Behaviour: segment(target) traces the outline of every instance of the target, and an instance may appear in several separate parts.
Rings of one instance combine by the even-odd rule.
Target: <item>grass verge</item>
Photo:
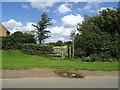
[[[62,60],[58,60],[46,58],[44,57],[32,56],[24,54],[19,51],[13,51],[3,50],[2,53],[2,69],[19,70],[29,69],[36,68],[53,68],[63,70],[86,70],[97,71],[95,70],[104,71],[109,71],[118,70],[118,63],[116,62],[81,62],[81,59],[72,60],[70,59]]]

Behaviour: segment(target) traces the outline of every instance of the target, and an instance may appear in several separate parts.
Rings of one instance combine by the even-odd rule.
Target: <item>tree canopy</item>
[[[89,17],[88,15],[85,15],[85,18],[82,24],[78,24],[78,26],[77,30],[82,33],[80,35],[76,35],[74,39],[75,39],[75,55],[78,57],[90,57],[97,56],[101,58],[103,58],[103,57],[108,59],[109,58],[118,58],[120,57],[119,55],[120,43],[119,45],[120,37],[120,9],[111,9],[107,8],[106,10],[103,10],[99,12],[96,16]]]
[[[49,28],[47,27],[53,24],[51,21],[50,23],[51,19],[52,18],[49,18],[47,13],[46,12],[42,14],[41,17],[41,21],[40,19],[37,23],[37,25],[32,24],[37,30],[37,37],[40,44],[41,44],[45,41],[44,40],[50,37],[48,34],[51,32],[45,29]]]

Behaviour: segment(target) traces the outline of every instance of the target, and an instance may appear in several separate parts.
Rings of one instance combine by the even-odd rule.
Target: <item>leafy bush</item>
[[[83,58],[81,57],[85,56],[86,52],[84,51],[80,48],[75,48],[75,57],[78,57]]]
[[[78,24],[77,29],[81,34],[77,34],[72,37],[74,39],[75,49],[75,56],[80,58],[85,56],[84,61],[115,61],[120,58],[120,29],[119,27],[120,21],[117,19],[120,18],[120,9],[109,9],[108,7],[108,9],[101,11],[98,15],[90,17],[86,15],[82,24]],[[114,18],[115,17],[117,18]],[[117,23],[114,23],[115,22]],[[89,57],[91,58],[88,58]]]
[[[60,40],[56,42],[55,45],[56,46],[63,46],[63,42]]]
[[[11,49],[12,50],[20,49],[20,44],[16,42],[10,37],[2,37],[2,49],[7,50]]]
[[[23,33],[19,31],[16,32],[9,36],[5,37],[6,36],[0,37],[0,39],[1,37],[0,42],[2,42],[2,49],[7,50],[11,49],[12,50],[21,49],[21,46],[19,46],[23,43],[36,43],[36,42],[33,35],[27,33]]]
[[[50,57],[50,55],[53,51],[53,50],[52,46],[47,45],[43,45],[37,44],[39,45],[31,44],[22,44],[21,47],[21,51],[25,53],[25,54],[34,55],[41,56]]]
[[[64,45],[67,46],[72,46],[72,41],[68,41],[64,42]]]
[[[115,62],[120,60],[120,58],[113,58],[110,54],[103,52],[101,53],[96,53],[89,55],[91,56],[85,57],[86,56],[81,57],[82,61],[85,62],[111,62],[115,61]]]
[[[16,42],[21,43],[34,43],[35,45],[36,42],[34,38],[34,35],[27,33],[25,33],[18,31],[16,32],[15,32],[10,36],[12,39],[13,40]]]
[[[94,54],[90,55],[90,56],[89,60],[92,61],[97,61],[108,62],[117,61],[117,58],[113,58],[110,54],[104,53],[100,53],[98,54]]]

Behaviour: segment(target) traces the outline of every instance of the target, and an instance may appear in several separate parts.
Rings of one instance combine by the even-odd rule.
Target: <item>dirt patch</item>
[[[55,69],[49,69],[43,68],[45,69],[42,68],[38,69],[40,68],[32,68],[34,69],[24,70],[2,70],[2,78],[23,78],[36,77],[56,77],[57,75],[52,71]]]
[[[52,71],[56,70],[54,69],[40,68],[32,68],[34,69],[24,70],[2,70],[2,77],[3,79],[8,78],[23,78],[36,77],[34,78],[43,77],[58,77],[58,75]],[[118,76],[118,71],[92,71],[81,70],[77,71],[70,71],[68,72],[73,73],[81,75],[86,77],[91,76]]]

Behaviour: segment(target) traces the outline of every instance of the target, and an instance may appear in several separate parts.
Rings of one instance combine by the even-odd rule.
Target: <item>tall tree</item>
[[[105,57],[119,58],[120,57],[119,52],[120,43],[119,45],[120,37],[120,9],[111,9],[107,8],[106,10],[103,10],[99,12],[96,16],[90,17],[86,15],[84,20],[82,24],[78,24],[79,27],[76,29],[80,32],[83,32],[79,35],[76,35],[74,39],[75,39],[75,55],[78,57],[84,57],[82,56],[88,57],[95,54],[100,55],[102,55],[99,57],[106,55]]]
[[[49,28],[47,27],[53,24],[51,21],[50,23],[51,19],[52,18],[49,18],[47,13],[46,12],[41,15],[41,20],[37,22],[37,25],[32,24],[37,30],[37,37],[40,45],[41,44],[44,42],[45,38],[46,39],[50,37],[48,34],[51,32],[45,29]]]

